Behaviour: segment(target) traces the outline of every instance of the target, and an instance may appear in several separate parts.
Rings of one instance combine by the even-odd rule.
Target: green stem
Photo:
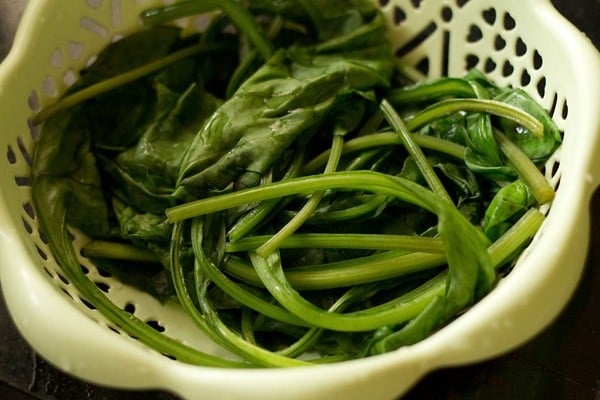
[[[184,267],[180,260],[181,249],[183,242],[183,231],[185,222],[174,224],[170,250],[170,266],[171,278],[178,300],[184,311],[201,331],[209,336],[216,343],[229,350],[235,352],[236,349],[228,345],[227,341],[222,339],[218,334],[214,333],[212,327],[203,314],[198,309],[194,301],[189,292],[185,277]]]
[[[253,310],[246,308],[242,308],[241,313],[241,321],[240,332],[244,340],[254,345],[257,345],[256,339],[255,339],[253,323],[254,322],[253,315]]]
[[[253,252],[250,257],[256,271],[265,286],[277,300],[281,304],[292,313],[309,321],[317,327],[339,331],[353,332],[368,331],[376,329],[381,326],[389,324],[395,325],[413,318],[419,313],[430,300],[427,296],[420,297],[416,303],[408,302],[389,309],[381,309],[374,312],[366,310],[341,314],[334,313],[321,309],[302,297],[290,284],[286,278],[280,263],[278,252],[270,253],[266,259],[259,256]]]
[[[93,240],[85,245],[82,249],[84,256],[92,258],[101,258],[118,259],[126,261],[151,262],[156,263],[158,260],[155,254],[145,249],[129,244],[118,242],[98,240]]]
[[[439,238],[422,237],[410,235],[364,234],[353,234],[349,233],[341,234],[333,234],[308,233],[304,234],[295,234],[287,238],[280,243],[279,248],[328,248],[351,249],[390,250],[402,250],[419,251],[431,253],[444,253],[444,247],[442,242]],[[269,235],[259,235],[245,238],[234,243],[226,243],[225,252],[238,252],[255,250],[272,237]]]
[[[390,251],[383,253],[325,264],[320,264],[286,269],[286,277],[292,287],[297,290],[311,291],[353,286],[395,278],[445,265],[447,261],[445,255],[441,254],[415,253],[409,253],[398,251]],[[223,265],[224,272],[252,285],[264,287],[254,268],[238,258],[231,257]]]
[[[204,278],[198,288],[198,295],[199,305],[215,333],[219,335],[221,339],[227,342],[229,347],[234,348],[237,353],[254,362],[267,367],[293,367],[308,366],[312,365],[311,363],[291,358],[272,352],[250,342],[245,340],[227,326],[219,317],[217,312],[208,298],[208,288],[210,281]]]
[[[337,300],[328,310],[330,312],[343,312],[352,305],[371,297],[381,289],[382,285],[377,284],[371,285],[355,286],[349,289],[341,296]],[[312,348],[318,341],[325,330],[321,328],[314,327],[309,330],[298,340],[286,348],[277,352],[280,354],[285,355],[290,357],[294,356],[298,356],[312,349]],[[347,356],[343,358],[347,360]]]
[[[272,215],[271,212],[279,206],[283,202],[279,199],[271,199],[263,202],[239,218],[229,230],[227,234],[231,243],[239,240],[251,232],[263,223],[268,217]],[[304,151],[297,151],[292,161],[292,163],[284,175],[280,180],[287,180],[298,176],[302,171],[304,160]]]
[[[60,197],[50,197],[46,195],[52,190],[54,182],[48,179],[41,177],[36,179],[32,187],[33,193],[32,197],[40,227],[49,237],[49,246],[55,259],[60,265],[65,276],[76,289],[80,295],[96,307],[99,312],[124,332],[160,353],[174,356],[180,361],[192,364],[217,367],[234,367],[241,368],[248,367],[247,364],[220,358],[200,351],[190,347],[157,331],[135,316],[118,307],[82,272],[80,263],[75,253],[66,222],[66,210]]]
[[[278,248],[281,243],[303,225],[306,220],[312,215],[317,208],[324,194],[324,190],[319,192],[313,192],[310,198],[292,219],[274,235],[271,237],[256,250],[258,254],[264,257]],[[341,157],[344,140],[343,136],[334,134],[333,137],[331,150],[329,160],[323,173],[328,174],[335,171]]]
[[[344,155],[360,151],[379,147],[390,146],[397,146],[402,145],[402,140],[395,132],[384,132],[358,137],[347,141],[344,145],[342,151]],[[460,160],[464,160],[465,151],[465,147],[449,141],[432,136],[420,135],[413,135],[414,142],[421,147],[440,152],[448,155]],[[303,170],[305,175],[313,174],[325,164],[329,156],[330,151],[326,150],[308,162]]]
[[[419,83],[410,87],[393,89],[390,92],[387,96],[388,101],[395,106],[406,105],[411,105],[417,103],[439,99],[446,97],[461,97],[472,98],[475,94],[473,88],[469,82],[463,79],[457,78],[440,79],[430,83]]]
[[[179,302],[184,310],[196,325],[215,342],[235,354],[239,355],[255,365],[271,367],[281,367],[305,365],[303,362],[285,359],[281,357],[275,357],[251,344],[239,339],[248,345],[242,346],[236,342],[236,335],[232,332],[220,320],[211,306],[207,304],[204,294],[198,298],[200,309],[198,309],[188,289],[182,264],[179,260],[183,238],[183,224],[179,223],[174,225],[171,252],[171,276]],[[199,292],[207,281],[201,277],[199,263],[197,259],[194,265],[194,283]],[[201,244],[193,241],[196,258],[204,256],[196,252]]]
[[[464,111],[486,113],[509,119],[524,127],[534,135],[540,137],[543,135],[544,128],[542,123],[537,119],[528,113],[517,107],[499,101],[486,99],[451,99],[449,100],[443,100],[428,107],[423,110],[410,119],[406,121],[406,126],[409,131],[415,131],[424,126],[438,119],[452,114],[456,112]]]
[[[358,197],[366,199],[363,202],[357,205],[338,210],[318,210],[311,216],[307,222],[318,225],[329,224],[357,219],[367,215],[372,215],[385,206],[389,201],[388,197],[383,195],[363,195]]]
[[[228,16],[239,30],[246,35],[248,39],[254,46],[257,51],[261,56],[265,60],[269,59],[274,52],[273,45],[266,36],[258,22],[250,13],[248,9],[233,0],[220,0],[222,9]]]
[[[343,314],[334,314],[318,308],[303,298],[290,284],[281,266],[278,254],[272,253],[267,261],[254,253],[250,253],[251,260],[258,275],[265,286],[281,304],[291,312],[306,320],[310,320],[314,325],[325,328],[342,331],[362,331],[375,329],[388,324],[395,325],[413,319],[422,311],[436,298],[445,294],[447,282],[447,269],[417,288],[401,296],[386,303],[364,310]],[[514,255],[516,251],[535,235],[545,217],[536,209],[532,209],[522,217],[520,221],[505,233],[502,238],[488,248],[488,252],[493,263],[494,268],[497,269]]]
[[[349,171],[295,178],[289,180],[275,182],[256,187],[216,196],[188,202],[166,209],[167,219],[172,223],[197,216],[240,206],[244,204],[303,193],[311,193],[328,189],[363,190],[377,193],[394,195],[400,199],[410,202],[416,205],[424,205],[422,201],[406,188],[411,187],[420,191],[427,190],[413,182],[400,178],[373,171]],[[396,187],[391,190],[389,186],[399,182],[404,188]]]
[[[263,59],[269,59],[274,51],[272,43],[267,38],[262,29],[256,20],[245,7],[232,0],[194,0],[192,1],[184,1],[171,5],[147,10],[141,14],[142,21],[148,25],[153,25],[162,23],[183,17],[212,11],[220,9],[230,18],[233,23],[248,39],[254,46]]]
[[[404,146],[416,163],[421,173],[432,190],[435,193],[443,200],[453,205],[453,201],[431,166],[425,155],[413,138],[413,137],[398,114],[387,100],[383,100],[380,107],[390,125],[401,139]]]
[[[253,71],[262,64],[262,62],[259,57],[259,53],[255,50],[253,50],[242,60],[241,60],[228,83],[225,94],[225,98],[227,99],[231,98],[242,84],[249,76],[252,70]]]
[[[186,1],[180,1],[174,4],[162,7],[150,8],[143,11],[140,15],[143,24],[147,26],[163,24],[172,21],[176,19],[209,12],[214,11],[219,9],[221,5],[221,0],[204,0],[200,1],[194,0],[190,0]]]
[[[99,95],[115,89],[153,73],[158,71],[180,60],[202,53],[207,53],[229,49],[229,45],[215,43],[211,44],[200,44],[188,47],[170,54],[166,56],[142,66],[99,82],[60,99],[56,102],[41,110],[31,118],[33,125],[40,124],[59,111],[67,109]]]
[[[493,265],[497,269],[510,260],[510,257],[514,256],[514,252],[523,246],[527,241],[533,237],[540,228],[546,217],[536,208],[531,208],[505,233],[488,248],[488,250]]]
[[[375,134],[384,120],[384,116],[380,109],[376,109],[376,110],[368,119],[361,128],[357,135],[359,137]]]
[[[529,187],[533,195],[539,204],[546,204],[554,199],[555,191],[538,168],[528,156],[504,134],[494,128],[494,136],[502,152],[518,172],[522,179]]]
[[[291,367],[296,366],[309,365],[308,363],[282,356],[264,349],[254,343],[246,341],[228,327],[221,319],[208,297],[208,287],[211,282],[205,274],[207,267],[214,267],[213,262],[207,258],[204,248],[204,236],[203,231],[205,218],[196,218],[192,223],[191,234],[193,251],[195,256],[194,269],[194,281],[198,303],[208,324],[209,333],[225,343],[226,347],[248,360],[257,364],[272,367]]]
[[[228,278],[224,273],[211,262],[201,255],[200,250],[197,248],[199,262],[205,275],[227,294],[238,301],[245,306],[273,319],[294,325],[305,326],[309,326],[306,322],[291,314],[286,310],[253,294]],[[202,241],[202,230],[200,220],[201,219],[197,218],[192,221],[192,233],[193,243],[198,243]]]
[[[262,60],[260,59],[260,55],[256,49],[253,49],[238,65],[232,75],[226,88],[225,94],[225,98],[231,98],[237,90],[250,75],[262,64]],[[276,16],[271,23],[266,36],[271,39],[277,36],[284,24],[283,20],[280,16]]]

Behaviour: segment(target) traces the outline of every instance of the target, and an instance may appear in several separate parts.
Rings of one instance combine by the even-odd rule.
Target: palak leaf
[[[195,139],[181,165],[177,188],[173,195],[177,198],[186,200],[225,190],[235,181],[237,187],[254,187],[263,175],[295,141],[305,143],[336,110],[350,98],[360,102],[373,99],[373,89],[388,87],[392,68],[392,54],[383,34],[384,22],[380,15],[376,14],[365,22],[363,35],[359,39],[354,32],[338,37],[327,45],[320,44],[314,47],[300,47],[279,51],[238,89],[234,96],[225,102],[203,127]],[[357,39],[367,44],[357,50],[354,46]]]
[[[44,132],[36,143],[35,154],[36,163],[32,167],[32,174],[38,181],[43,180],[50,182],[65,202],[67,222],[80,229],[85,233],[97,237],[107,237],[110,233],[109,212],[99,170],[96,165],[96,158],[90,150],[90,137],[89,132],[79,119],[77,115],[70,112],[63,112],[57,114],[47,121],[44,127]]]
[[[486,236],[491,240],[496,240],[506,231],[530,208],[536,204],[536,200],[529,189],[526,183],[519,179],[501,188],[492,200],[485,213],[483,225]]]

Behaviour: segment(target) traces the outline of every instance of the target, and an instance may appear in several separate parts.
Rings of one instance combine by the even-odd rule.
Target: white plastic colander
[[[389,18],[390,36],[398,55],[433,77],[444,75],[460,76],[470,67],[479,67],[500,84],[522,87],[547,108],[564,134],[564,144],[546,167],[547,176],[558,192],[542,228],[510,274],[489,295],[449,325],[418,344],[372,358],[307,368],[238,370],[199,367],[172,360],[148,348],[111,325],[88,303],[79,297],[74,287],[63,277],[38,227],[31,200],[30,171],[32,148],[40,130],[27,122],[34,112],[51,103],[77,79],[79,69],[89,64],[104,45],[139,28],[139,10],[162,3],[156,0],[39,0],[29,2],[12,50],[0,68],[0,279],[8,308],[20,332],[40,355],[67,373],[89,381],[118,388],[163,389],[191,399],[334,399],[389,399],[399,396],[432,369],[474,362],[499,355],[524,342],[544,328],[561,310],[574,290],[583,269],[589,234],[589,204],[592,192],[600,182],[600,159],[595,152],[600,149],[600,57],[595,47],[553,9],[549,0],[382,0],[378,2]],[[164,304],[99,272],[83,256],[80,263],[89,270],[88,275],[114,302],[174,338],[213,354],[227,353],[205,339],[174,303]],[[79,248],[86,238],[75,236],[74,245]],[[186,22],[189,29],[201,24],[197,19]]]

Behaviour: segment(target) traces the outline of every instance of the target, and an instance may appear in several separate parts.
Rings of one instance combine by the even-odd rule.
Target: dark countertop
[[[547,329],[530,342],[503,357],[470,366],[436,371],[425,377],[405,398],[410,400],[433,399],[515,400],[560,399],[600,400],[600,274],[600,191],[592,201],[592,219],[591,244],[585,274],[579,287],[572,300],[560,317]],[[159,392],[126,392],[90,385],[70,377],[56,370],[32,351],[13,326],[0,293],[0,399],[85,400],[174,400],[174,396]],[[552,0],[553,4],[600,48],[600,0]],[[0,61],[6,55],[26,0],[0,0]]]

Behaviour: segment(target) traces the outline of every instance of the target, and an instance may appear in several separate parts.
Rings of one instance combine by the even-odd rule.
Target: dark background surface
[[[566,309],[552,325],[527,344],[502,357],[486,362],[464,367],[436,371],[425,377],[405,398],[411,400],[435,399],[518,400],[556,399],[563,400],[600,400],[600,250],[600,193],[596,193],[592,202],[591,242],[586,269],[580,286]],[[173,395],[157,392],[126,392],[90,385],[62,374],[36,355],[15,329],[0,294],[0,399],[30,400],[34,399],[49,400],[174,400]],[[553,4],[600,48],[600,0],[552,0]],[[26,0],[0,0],[0,61],[4,58],[10,47],[13,35]]]

